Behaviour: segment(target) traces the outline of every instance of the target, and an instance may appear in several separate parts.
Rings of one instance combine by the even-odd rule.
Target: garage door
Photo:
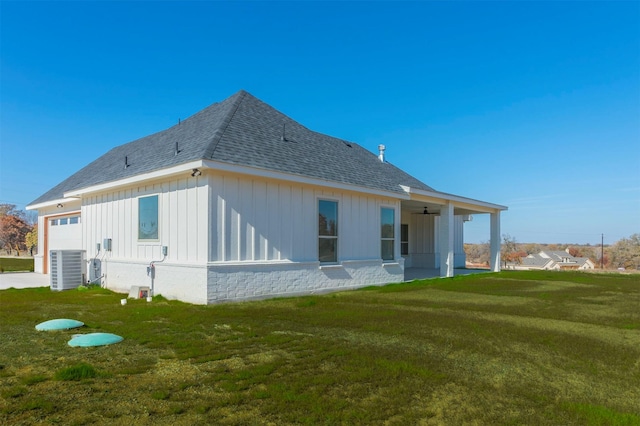
[[[49,268],[49,252],[52,250],[82,250],[82,226],[80,213],[78,213],[62,216],[51,217],[47,219],[46,239],[44,264],[47,268],[46,274]]]

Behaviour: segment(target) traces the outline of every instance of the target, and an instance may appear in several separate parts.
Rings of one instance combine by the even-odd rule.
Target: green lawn
[[[28,271],[33,272],[34,270],[34,262],[33,258],[2,257],[0,257],[0,272]]]
[[[195,306],[156,298],[152,303],[136,299],[121,307],[121,295],[102,290],[51,292],[48,288],[0,291],[0,424],[203,424],[381,424],[396,425],[423,424],[640,425],[640,275],[596,274],[565,272],[505,272],[424,281],[327,295],[209,306]],[[66,344],[74,333],[113,332],[126,338],[122,343],[98,348],[72,348]],[[52,318],[74,318],[86,323],[81,330],[37,332],[34,325]]]

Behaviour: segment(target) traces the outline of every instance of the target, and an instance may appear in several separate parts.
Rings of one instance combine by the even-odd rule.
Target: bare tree
[[[624,238],[618,241],[609,248],[608,251],[610,258],[610,265],[617,268],[636,269],[640,268],[640,234],[633,234],[628,238]]]
[[[483,242],[479,244],[464,244],[464,249],[467,259],[468,263],[480,264],[484,265],[489,266],[490,258],[490,246],[489,242]]]
[[[25,245],[24,244],[26,235],[31,229],[24,219],[18,216],[10,215],[6,215],[1,217],[0,218],[0,240],[2,241],[4,248],[8,249],[10,255],[14,249],[20,256],[20,250],[24,249]]]
[[[503,239],[501,247],[501,257],[504,267],[506,268],[508,262],[521,264],[522,257],[526,257],[527,253],[519,249],[516,239],[508,234],[503,234]]]

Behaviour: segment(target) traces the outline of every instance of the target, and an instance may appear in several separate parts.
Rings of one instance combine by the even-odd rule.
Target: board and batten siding
[[[279,181],[265,181],[239,175],[210,175],[210,210],[212,214],[212,229],[210,253],[210,262],[257,262],[280,261],[309,262],[318,261],[318,199],[334,200],[338,202],[338,260],[355,260],[380,259],[380,207],[396,208],[396,231],[399,251],[399,201],[365,194],[331,190]]]
[[[110,260],[124,260],[138,262],[148,262],[162,258],[162,246],[168,246],[167,261],[179,263],[199,263],[205,265],[208,257],[208,238],[209,216],[207,198],[206,179],[175,179],[164,182],[126,188],[111,192],[89,195],[83,199],[82,210],[82,220],[84,244],[90,257],[94,256],[97,242],[101,245],[101,256],[105,256]],[[157,241],[138,241],[138,197],[158,195],[159,237]],[[104,241],[107,237],[112,239],[112,252],[104,253]]]

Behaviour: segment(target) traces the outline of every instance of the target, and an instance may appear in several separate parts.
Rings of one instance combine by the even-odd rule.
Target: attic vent
[[[352,148],[352,146],[349,142],[343,141],[343,142],[347,147]]]
[[[181,151],[179,150],[179,146],[177,141],[175,144],[175,156],[177,156]]]
[[[384,163],[385,161],[385,152],[386,148],[385,145],[381,144],[379,145],[378,146],[379,152],[379,156],[378,157],[380,161]]]
[[[131,165],[128,162],[128,156],[125,156],[124,163],[125,163],[124,166],[125,169],[129,167]]]
[[[286,125],[287,124],[283,123],[282,130],[282,134],[280,140],[284,142],[297,142],[296,140],[290,139],[286,137]]]

